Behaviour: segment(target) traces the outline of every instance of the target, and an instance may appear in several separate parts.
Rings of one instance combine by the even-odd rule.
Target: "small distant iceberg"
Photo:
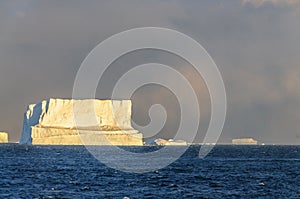
[[[6,132],[0,132],[0,143],[8,143],[8,133]]]
[[[175,140],[171,139],[167,140],[161,138],[157,138],[159,139],[152,140],[149,142],[147,142],[147,145],[163,146],[186,146],[187,144],[187,142],[183,140]]]
[[[239,145],[257,145],[258,141],[252,138],[238,138],[236,139],[232,139],[232,144]]]

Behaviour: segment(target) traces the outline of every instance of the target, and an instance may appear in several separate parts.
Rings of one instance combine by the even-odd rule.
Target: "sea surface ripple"
[[[200,146],[191,146],[186,153],[175,162],[164,169],[144,174],[126,173],[109,168],[96,159],[82,146],[25,146],[14,144],[1,144],[0,149],[0,198],[122,198],[127,197],[132,198],[300,198],[300,146],[216,146],[210,154],[204,159],[200,159],[198,155]],[[128,150],[142,152],[157,150],[157,147],[128,147]],[[155,159],[152,161],[164,161]]]

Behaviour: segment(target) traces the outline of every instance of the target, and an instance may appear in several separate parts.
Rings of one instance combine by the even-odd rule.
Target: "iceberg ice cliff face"
[[[41,122],[43,117],[47,111],[49,103],[50,100],[45,100],[37,104],[32,104],[28,106],[26,112],[24,113],[23,128],[21,137],[19,143],[22,144],[31,144],[32,142],[31,134],[32,130],[31,127],[37,125]]]
[[[131,123],[131,100],[101,100],[93,99],[83,100],[61,99],[49,99],[36,104],[29,105],[24,115],[23,130],[19,144],[34,144],[77,145],[83,144],[98,145],[142,145],[142,134],[132,128]]]

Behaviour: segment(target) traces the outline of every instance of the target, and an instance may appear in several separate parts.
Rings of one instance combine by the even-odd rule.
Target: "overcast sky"
[[[300,6],[300,0],[207,0],[165,1],[127,0],[118,1],[78,0],[41,0],[2,0],[0,4],[0,103],[1,110],[0,121],[0,131],[9,131],[10,141],[18,141],[22,130],[23,115],[27,105],[52,97],[71,98],[74,79],[83,59],[97,44],[112,35],[125,30],[137,27],[154,26],[174,29],[189,35],[200,43],[208,52],[216,63],[223,76],[228,98],[228,109],[226,122],[220,141],[226,142],[235,137],[252,137],[262,142],[290,144],[300,143]],[[204,83],[184,61],[167,53],[146,51],[133,53],[118,60],[112,65],[106,89],[110,90],[111,84],[124,70],[138,64],[157,61],[171,65],[186,75],[197,92],[202,111],[198,141],[203,137],[209,116],[209,99]],[[167,89],[152,86],[142,88],[132,97],[135,103],[133,119],[139,124],[144,125],[149,121],[147,108],[153,103],[165,104],[168,114],[167,125],[158,136],[170,139],[177,127],[178,121],[177,115],[179,111],[176,99]],[[106,98],[108,94],[103,91],[96,96]]]

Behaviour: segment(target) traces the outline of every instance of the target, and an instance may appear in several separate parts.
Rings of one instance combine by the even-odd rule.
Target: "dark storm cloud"
[[[131,28],[145,26],[158,26],[176,29],[191,36],[201,43],[208,51],[219,67],[224,79],[228,97],[228,115],[223,134],[221,140],[226,141],[233,137],[253,137],[266,142],[299,143],[300,99],[300,69],[300,23],[299,6],[289,6],[296,5],[297,1],[283,1],[284,5],[278,1],[244,1],[240,0],[232,1],[139,1],[28,1],[2,1],[0,7],[0,98],[1,114],[0,129],[10,131],[11,140],[17,141],[21,132],[23,113],[27,104],[37,102],[45,98],[54,97],[71,98],[74,78],[81,62],[93,47],[103,40],[111,35]],[[198,91],[199,95],[205,93],[203,84],[188,67],[177,67],[185,73]],[[152,93],[164,102],[163,95],[153,89]],[[203,118],[208,118],[210,113],[206,110],[201,113]],[[164,60],[156,55],[152,55],[153,59]],[[141,55],[138,59],[143,61],[147,59]],[[208,103],[207,96],[202,100]],[[129,60],[127,64],[133,63]]]

